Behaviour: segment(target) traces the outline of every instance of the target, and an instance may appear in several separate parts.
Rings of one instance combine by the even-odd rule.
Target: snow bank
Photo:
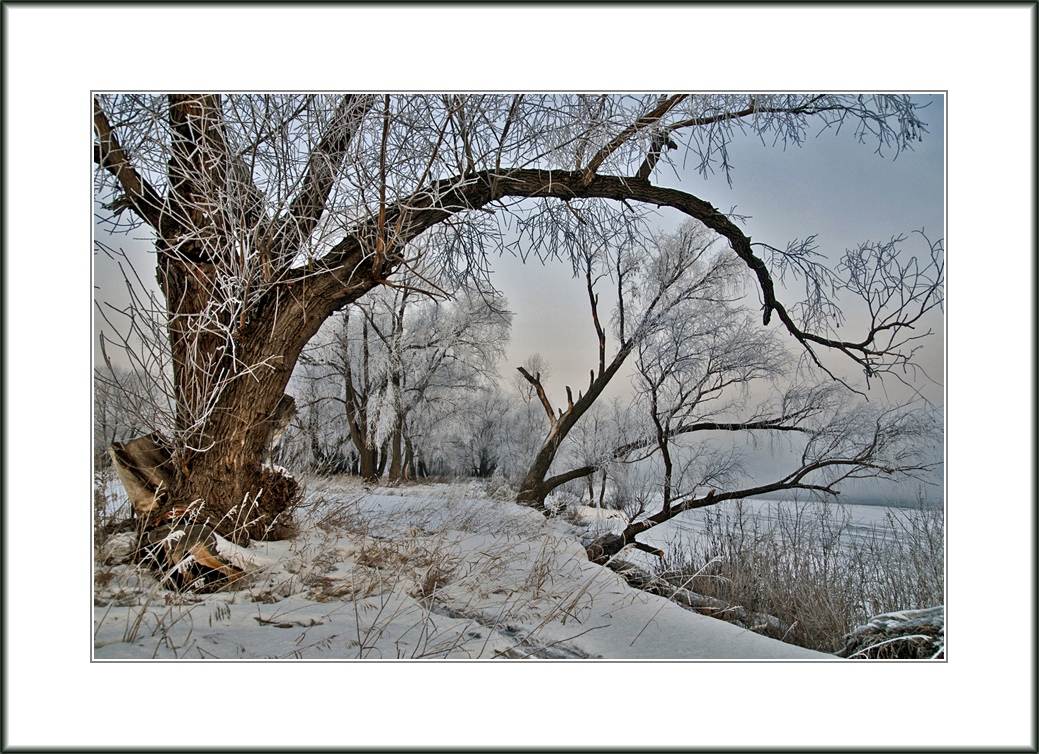
[[[350,481],[312,480],[299,536],[290,541],[255,543],[245,549],[220,540],[220,552],[249,573],[240,591],[210,595],[176,594],[160,589],[152,576],[128,565],[96,567],[94,658],[100,660],[139,659],[492,659],[496,658],[715,659],[819,660],[832,657],[769,639],[632,588],[610,570],[588,562],[581,541],[581,526],[612,525],[592,509],[550,520],[523,506],[488,498],[479,485],[443,485],[366,491]]]

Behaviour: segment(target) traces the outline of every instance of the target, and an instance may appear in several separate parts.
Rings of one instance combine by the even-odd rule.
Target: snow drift
[[[699,615],[660,597],[631,588],[615,572],[589,562],[579,536],[591,527],[613,524],[581,510],[582,517],[550,518],[509,501],[489,498],[480,485],[441,485],[367,491],[351,480],[312,480],[296,538],[241,547],[220,539],[219,553],[247,573],[240,590],[206,595],[165,591],[151,573],[131,564],[95,565],[94,652],[95,660],[154,659],[279,659],[334,660],[357,659],[489,659],[502,658],[662,660],[711,659],[742,660],[820,660],[834,657],[776,641],[719,620]]]

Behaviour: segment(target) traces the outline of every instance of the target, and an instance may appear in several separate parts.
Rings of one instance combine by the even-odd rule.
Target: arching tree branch
[[[661,207],[672,207],[697,220],[726,239],[732,250],[746,265],[755,277],[762,299],[762,323],[768,326],[774,312],[786,329],[806,350],[819,367],[826,369],[813,348],[822,347],[843,353],[871,374],[889,367],[890,351],[878,343],[878,336],[891,329],[911,325],[915,317],[889,321],[883,328],[870,331],[860,340],[841,340],[806,331],[797,324],[777,295],[773,277],[764,260],[753,252],[752,241],[728,217],[711,204],[687,192],[658,186],[637,178],[596,175],[588,183],[584,172],[518,169],[502,174],[486,171],[470,176],[441,180],[387,211],[387,220],[401,228],[399,243],[405,243],[449,217],[506,198],[556,198],[564,200],[591,198],[641,202]],[[353,300],[375,284],[359,273],[358,267],[364,248],[372,248],[377,226],[369,221],[343,240],[321,261],[326,272],[309,282],[315,294],[331,296],[337,307]],[[934,295],[940,290],[940,274],[929,289]]]

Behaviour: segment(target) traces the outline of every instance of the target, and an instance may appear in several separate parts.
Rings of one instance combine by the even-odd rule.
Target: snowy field
[[[493,499],[477,484],[415,486],[366,492],[353,480],[310,480],[298,536],[291,541],[257,542],[242,549],[220,539],[219,552],[249,573],[241,589],[230,593],[177,595],[161,589],[151,574],[132,565],[95,565],[94,656],[96,660],[246,659],[373,660],[534,658],[549,659],[623,659],[836,660],[831,656],[775,641],[719,620],[696,614],[654,595],[632,589],[614,572],[588,562],[579,537],[602,523],[593,512],[583,524],[573,516],[550,519],[511,502]]]

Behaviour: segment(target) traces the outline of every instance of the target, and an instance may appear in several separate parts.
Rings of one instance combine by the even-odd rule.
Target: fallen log
[[[184,521],[149,528],[144,534],[141,551],[145,562],[157,568],[163,583],[176,589],[209,592],[220,590],[235,584],[245,575],[244,571],[231,564],[218,554],[215,531],[208,525]]]
[[[749,611],[742,607],[677,586],[664,579],[655,577],[629,561],[613,559],[607,562],[607,566],[622,576],[629,585],[644,591],[664,597],[692,611],[705,615],[718,618],[742,627],[780,639],[785,631],[779,619],[774,616]]]

